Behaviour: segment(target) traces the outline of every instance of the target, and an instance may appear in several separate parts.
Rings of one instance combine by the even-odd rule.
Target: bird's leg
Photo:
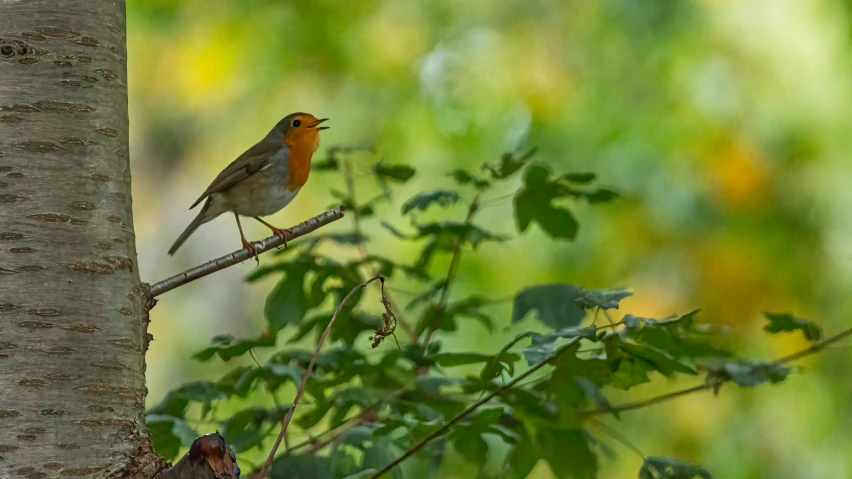
[[[275,235],[282,239],[284,245],[285,251],[287,248],[287,235],[293,235],[292,231],[288,229],[280,229],[273,226],[265,221],[259,217],[253,217],[257,220],[263,224],[271,229]]]
[[[241,238],[242,245],[251,255],[256,261],[259,266],[259,260],[258,253],[255,246],[251,243],[247,241],[243,233],[240,222],[238,213],[234,212]]]

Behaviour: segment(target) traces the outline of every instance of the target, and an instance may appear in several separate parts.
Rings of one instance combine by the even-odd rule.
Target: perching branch
[[[463,237],[458,239],[455,243],[449,268],[446,279],[444,282],[436,313],[427,331],[423,346],[424,350],[428,346],[433,334],[440,324],[442,317],[447,306],[451,285],[457,274],[462,250],[467,237]],[[479,193],[476,193],[468,209],[464,225],[468,227],[472,224],[473,217],[479,208]]]
[[[431,441],[448,431],[450,427],[457,423],[485,403],[509,389],[545,365],[550,363],[557,358],[564,352],[580,340],[580,338],[574,338],[558,350],[552,357],[533,366],[531,368],[508,383],[497,388],[489,394],[476,402],[472,404],[452,418],[441,427],[432,432],[426,436],[400,456],[376,473],[369,477],[371,479],[377,479],[409,457],[413,455]]]
[[[710,389],[714,389],[731,380],[730,378],[719,378],[706,383],[641,401],[629,403],[618,406],[605,407],[580,411],[576,414],[581,417],[588,417],[596,415],[621,412],[661,403],[673,399],[696,392]],[[840,341],[848,336],[852,335],[852,327],[836,335],[814,344],[809,347],[795,353],[780,358],[770,363],[773,365],[781,365],[821,351],[831,344]]]
[[[304,392],[316,361],[319,355],[324,342],[329,334],[334,323],[343,307],[354,294],[357,290],[362,289],[376,280],[380,280],[382,284],[382,296],[384,301],[384,278],[378,275],[354,287],[350,291],[343,299],[335,311],[328,325],[323,333],[311,358],[293,402],[282,422],[281,430],[272,449],[269,454],[257,478],[261,479],[265,478],[272,463],[275,455],[280,445],[300,399]]]
[[[151,285],[151,295],[155,297],[195,280],[252,258],[251,253],[245,249],[241,249],[223,256]],[[340,206],[316,216],[290,228],[292,235],[288,235],[288,241],[303,236],[337,220],[344,216],[344,206]],[[283,244],[282,239],[275,235],[254,243],[258,255]]]

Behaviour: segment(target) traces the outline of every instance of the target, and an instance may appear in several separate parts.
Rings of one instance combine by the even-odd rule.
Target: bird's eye
[[[299,127],[301,125],[301,121],[297,119],[295,120],[294,120],[292,124],[294,128],[295,127]]]

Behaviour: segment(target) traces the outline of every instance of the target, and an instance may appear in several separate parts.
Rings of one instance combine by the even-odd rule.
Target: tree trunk
[[[150,477],[163,466],[161,458],[152,452],[144,419],[146,326],[146,293],[139,281],[132,215],[128,153],[127,90],[124,1],[107,0],[0,0],[0,457],[0,477]]]

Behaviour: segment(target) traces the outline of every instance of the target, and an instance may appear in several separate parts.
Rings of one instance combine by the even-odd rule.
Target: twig
[[[155,297],[195,280],[252,258],[251,253],[245,249],[241,249],[218,258],[156,283],[151,286],[151,295]],[[291,241],[296,238],[303,236],[344,216],[344,206],[334,208],[288,229],[293,233],[288,235],[287,240]],[[258,255],[283,244],[280,237],[274,235],[253,244]]]
[[[722,377],[707,383],[655,397],[647,400],[629,403],[618,406],[603,407],[595,409],[591,409],[577,412],[578,416],[583,417],[588,417],[596,415],[627,411],[636,409],[660,403],[696,392],[716,388],[732,379]],[[831,344],[852,335],[852,327],[836,335],[822,341],[814,344],[807,348],[792,354],[779,358],[769,364],[781,365],[821,351]]]
[[[435,331],[438,327],[447,305],[451,285],[457,274],[462,250],[467,238],[467,234],[463,237],[458,239],[455,243],[449,268],[441,293],[435,316],[428,328],[425,339],[423,343],[423,349],[426,350]],[[479,193],[477,193],[469,206],[464,225],[470,226],[473,218],[479,207]]]
[[[374,281],[379,280],[384,284],[384,278],[377,275],[351,289],[338,306],[320,339],[303,377],[302,381],[291,406],[283,420],[281,430],[271,451],[270,452],[264,465],[257,477],[261,479],[265,478],[272,463],[275,455],[280,445],[300,399],[304,392],[311,373],[324,342],[329,334],[335,321],[343,307],[357,290],[362,289]]]
[[[603,422],[591,417],[589,421],[596,425],[601,431],[637,454],[644,459],[646,456],[640,449],[623,435],[615,429]]]
[[[348,192],[348,198],[352,205],[352,210],[351,214],[353,219],[355,233],[359,237],[363,237],[361,225],[361,220],[356,201],[356,194],[353,170],[351,160],[344,160],[344,177]],[[412,326],[405,321],[401,311],[397,310],[395,303],[388,294],[388,299],[391,301],[392,311],[398,323],[403,329],[409,337],[413,344],[417,344],[418,340],[417,336]],[[370,275],[377,274],[371,262],[367,261],[369,254],[364,243],[358,242],[357,246],[363,260],[365,260]],[[340,150],[345,154],[349,150]]]
[[[293,446],[286,452],[289,454],[310,445],[312,452],[321,449],[337,439],[339,435],[348,430],[370,420],[371,416],[371,412],[385,404],[394,401],[400,396],[409,391],[409,389],[404,387],[396,390],[390,393],[385,397],[363,410],[357,415],[351,417],[338,426],[327,430],[311,438]],[[319,439],[332,434],[332,437],[318,442]]]
[[[448,430],[455,424],[461,420],[491,399],[501,394],[545,365],[548,364],[560,356],[566,350],[578,342],[581,338],[574,338],[562,347],[550,358],[537,364],[505,385],[499,387],[483,398],[472,404],[452,418],[442,426],[426,436],[400,456],[376,473],[369,477],[372,479],[377,479],[406,459],[414,454],[421,449],[428,443]]]

